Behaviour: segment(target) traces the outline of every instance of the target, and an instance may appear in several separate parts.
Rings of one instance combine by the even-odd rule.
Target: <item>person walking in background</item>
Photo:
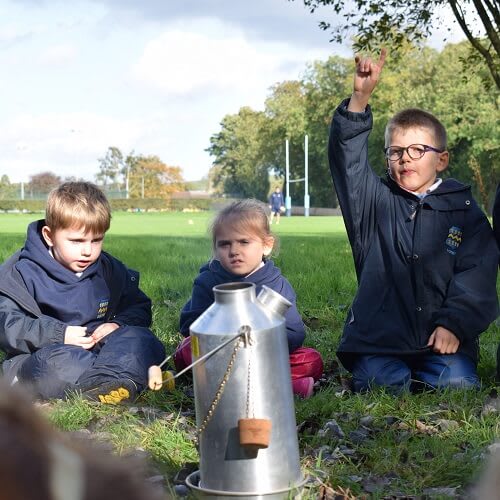
[[[139,288],[139,274],[102,250],[104,236],[110,225],[111,211],[106,197],[98,187],[88,182],[67,182],[53,190],[48,197],[45,220],[35,221],[28,226],[27,239],[23,248],[0,267],[0,345],[7,355],[7,359],[3,364],[4,375],[10,383],[24,383],[32,385],[36,396],[45,399],[65,397],[69,390],[81,392],[86,399],[110,403],[133,401],[146,386],[149,366],[160,362],[166,354],[163,345],[149,329],[151,322],[151,301]]]
[[[181,343],[173,357],[178,371],[191,364],[191,355],[189,327],[214,301],[213,286],[233,282],[247,282],[256,284],[258,294],[264,284],[279,293],[293,304],[285,315],[291,370],[293,393],[307,399],[312,395],[314,382],[320,378],[323,370],[323,362],[320,353],[310,347],[302,347],[305,336],[305,328],[296,306],[296,295],[291,285],[269,258],[276,243],[276,239],[270,230],[266,205],[256,200],[248,199],[231,203],[220,211],[215,218],[211,227],[213,247],[213,258],[201,268],[199,274],[194,281],[191,297],[182,309],[180,316],[180,333],[186,337]]]
[[[276,187],[274,191],[269,198],[269,207],[271,211],[270,220],[270,224],[272,224],[274,216],[276,216],[276,224],[279,224],[281,212],[284,211],[284,202],[283,195],[279,187]]]
[[[447,168],[449,158],[445,128],[433,115],[420,109],[407,109],[396,114],[388,123],[385,134],[387,179],[381,179],[372,170],[368,161],[368,138],[372,128],[372,114],[368,103],[384,65],[386,52],[383,48],[378,62],[357,57],[352,96],[340,104],[334,115],[330,131],[329,148],[330,167],[352,249],[359,286],[345,324],[342,338],[337,353],[344,366],[352,372],[355,391],[369,390],[373,385],[382,386],[395,393],[411,388],[476,388],[480,385],[476,369],[479,336],[498,315],[498,303],[496,289],[498,250],[489,222],[472,197],[470,188],[453,179],[441,179],[437,176]]]

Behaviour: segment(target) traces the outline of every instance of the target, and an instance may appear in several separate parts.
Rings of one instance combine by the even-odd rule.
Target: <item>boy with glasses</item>
[[[430,388],[478,388],[479,384],[476,368],[478,356],[478,337],[499,314],[496,287],[498,251],[489,222],[472,197],[470,188],[452,179],[442,180],[436,176],[447,168],[449,157],[444,126],[431,114],[419,109],[402,110],[389,121],[385,132],[387,179],[380,179],[370,168],[367,155],[368,137],[372,127],[372,116],[368,101],[377,83],[387,55],[383,48],[378,61],[356,58],[353,94],[338,107],[332,121],[329,144],[330,167],[353,252],[359,287],[347,319],[337,354],[345,367],[352,372],[355,391],[366,390],[375,385],[382,386],[395,394],[407,389]]]

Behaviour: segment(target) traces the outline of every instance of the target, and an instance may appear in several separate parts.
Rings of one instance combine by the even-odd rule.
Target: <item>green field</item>
[[[474,480],[481,466],[484,451],[500,434],[499,413],[484,411],[486,402],[494,389],[495,350],[500,334],[498,325],[492,325],[481,338],[481,357],[479,372],[485,388],[479,392],[445,392],[393,397],[381,391],[364,395],[354,395],[344,390],[346,374],[336,365],[334,354],[346,313],[356,291],[356,281],[350,248],[341,217],[282,218],[279,226],[272,226],[281,244],[274,260],[297,291],[298,305],[307,327],[306,344],[317,348],[325,358],[328,379],[309,401],[295,401],[303,467],[316,481],[308,492],[312,499],[327,488],[377,498],[420,495],[429,488],[456,488],[456,492],[463,494]],[[170,353],[181,339],[177,331],[179,310],[190,295],[192,283],[200,267],[210,257],[210,239],[207,233],[208,213],[115,213],[104,245],[105,249],[141,273],[141,287],[153,300],[154,330]],[[184,394],[182,384],[176,392],[145,393],[138,403],[176,414],[179,418],[140,422],[123,407],[104,407],[77,400],[54,403],[49,413],[51,420],[61,429],[74,430],[102,421],[102,428],[113,436],[113,441],[119,451],[141,446],[152,455],[169,483],[186,462],[197,462],[197,454],[189,434],[194,419],[188,416],[188,431],[180,415],[193,409],[192,400]],[[27,224],[38,216],[1,214],[0,219],[1,248],[0,257],[2,261],[23,244]],[[322,436],[317,432],[332,418],[337,421],[346,436]],[[359,430],[366,432],[366,439],[359,440]]]

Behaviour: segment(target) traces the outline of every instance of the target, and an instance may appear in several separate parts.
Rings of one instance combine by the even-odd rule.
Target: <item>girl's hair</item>
[[[255,199],[246,199],[235,201],[222,208],[217,214],[213,220],[209,228],[211,233],[213,250],[215,251],[217,234],[220,228],[225,228],[229,227],[243,233],[247,232],[255,235],[262,239],[262,241],[269,242],[270,238],[274,240],[273,249],[277,249],[277,239],[270,230],[269,213],[267,205]]]
[[[46,209],[45,223],[52,231],[74,227],[82,228],[95,234],[103,234],[109,229],[111,216],[111,211],[109,203],[104,194],[96,185],[89,182],[66,182],[51,191],[48,197]]]
[[[390,146],[391,137],[395,130],[401,130],[405,131],[411,128],[423,128],[428,130],[436,141],[434,146],[442,150],[447,150],[447,134],[444,126],[435,116],[428,112],[418,108],[409,108],[401,111],[394,115],[389,121],[386,127],[385,134],[385,143],[386,147]]]

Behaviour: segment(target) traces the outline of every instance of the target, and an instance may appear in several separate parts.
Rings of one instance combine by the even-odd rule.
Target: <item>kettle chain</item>
[[[251,364],[252,358],[252,354],[251,345],[254,343],[250,340],[247,346],[249,349],[248,358],[247,379],[247,383],[246,406],[246,417],[247,419],[251,417],[254,418],[253,395],[253,391],[252,368]]]
[[[244,338],[239,338],[235,345],[227,367],[215,395],[204,419],[196,431],[196,435],[194,438],[194,442],[195,446],[198,446],[200,437],[203,431],[205,430],[212,418],[216,408],[221,398],[230,375],[233,368],[237,353],[242,345],[249,345],[249,339],[250,327],[244,324],[239,331]]]

